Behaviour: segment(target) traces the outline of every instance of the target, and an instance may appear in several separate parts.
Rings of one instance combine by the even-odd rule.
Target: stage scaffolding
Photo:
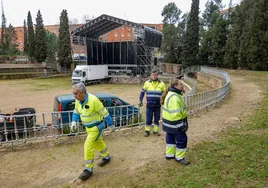
[[[107,64],[109,68],[109,74],[117,74],[126,73],[131,76],[135,76],[137,75],[144,76],[148,76],[152,70],[153,64],[153,50],[161,46],[162,37],[162,33],[158,31],[142,25],[106,15],[101,15],[101,16],[91,21],[71,32],[72,41],[74,49],[73,51],[76,51],[76,48],[83,46],[87,53],[87,64],[90,65]],[[121,26],[126,26],[134,28],[132,38],[128,41],[105,42],[100,40],[100,36],[109,32]]]

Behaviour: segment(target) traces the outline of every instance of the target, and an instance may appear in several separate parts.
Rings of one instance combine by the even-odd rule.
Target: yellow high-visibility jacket
[[[103,121],[103,119],[110,115],[109,114],[109,113],[100,101],[96,96],[88,93],[86,93],[86,98],[84,102],[83,103],[77,100],[75,102],[74,116],[73,117],[77,114],[78,115],[80,115],[80,118],[84,126],[88,127],[89,128],[94,126],[98,124]]]
[[[188,127],[186,108],[184,101],[181,95],[181,91],[177,89],[173,88],[171,88],[166,97],[164,103],[162,113],[162,127],[165,132],[177,134],[181,132],[183,132],[187,131]]]
[[[162,94],[165,90],[165,83],[158,79],[159,80],[155,81],[149,80],[145,82],[140,94],[140,98],[139,96],[140,101],[142,101],[144,96],[144,94],[146,94],[147,106],[150,107],[159,107],[161,106],[160,102],[160,98]]]

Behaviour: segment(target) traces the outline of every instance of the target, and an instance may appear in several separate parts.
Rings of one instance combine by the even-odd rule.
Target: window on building
[[[124,34],[121,34],[122,39],[124,36]]]
[[[116,33],[113,35],[116,37],[118,37],[118,34]]]

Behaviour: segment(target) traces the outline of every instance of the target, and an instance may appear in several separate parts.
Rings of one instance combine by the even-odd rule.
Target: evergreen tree
[[[178,8],[174,2],[172,2],[168,4],[163,8],[163,10],[161,14],[164,17],[163,22],[165,24],[171,24],[176,25],[178,23],[180,16],[181,12],[180,8],[179,10]]]
[[[170,63],[179,63],[178,60],[178,53],[177,48],[179,45],[178,31],[176,27],[172,24],[165,24],[163,25],[163,29],[162,31],[164,35],[163,41],[161,49],[164,52],[165,56],[165,62]]]
[[[239,6],[237,6],[235,10],[235,15],[233,19],[234,19],[230,32],[230,33],[226,42],[226,49],[224,59],[224,67],[237,69],[238,64],[238,55],[240,44],[239,38],[240,38],[242,32],[241,27],[242,23],[241,22],[241,18],[242,14]]]
[[[18,53],[17,34],[14,27],[10,24],[7,30],[6,39],[6,45],[8,50],[7,53],[9,55],[14,55]]]
[[[216,22],[212,29],[212,46],[213,50],[212,59],[213,64],[220,67],[223,67],[224,58],[225,52],[225,48],[227,37],[227,20],[225,20],[223,15],[219,17]]]
[[[250,67],[250,68],[260,70],[268,70],[268,0],[260,0],[256,2],[256,5],[253,10],[254,13],[252,19],[249,35],[249,45],[247,50],[248,60]]]
[[[66,9],[62,10],[60,18],[59,39],[59,45],[58,62],[59,62],[61,66],[63,66],[67,68],[70,68],[72,62],[71,49],[71,45],[69,29],[68,18],[68,14]]]
[[[247,50],[249,47],[249,28],[252,23],[251,18],[253,14],[253,8],[256,1],[254,0],[246,0],[242,1],[240,6],[237,6],[234,10],[233,15],[231,18],[231,25],[230,34],[228,35],[225,58],[224,59],[224,64],[226,67],[235,68],[248,68],[248,57]]]
[[[179,37],[178,41],[177,50],[177,55],[179,59],[178,60],[179,64],[182,64],[183,56],[183,40],[185,36],[186,31],[186,27],[189,16],[189,13],[185,13],[181,18],[180,20],[181,20],[178,24],[177,28],[178,30],[178,39]]]
[[[27,21],[28,27],[28,54],[29,58],[33,63],[34,59],[35,45],[35,36],[34,29],[33,25],[32,18],[30,11],[28,11]]]
[[[2,18],[1,33],[1,55],[4,55],[5,54],[7,50],[6,41],[6,35],[7,31],[6,26],[6,18],[4,12],[3,3],[1,4],[2,6]]]
[[[59,41],[57,36],[52,32],[46,31],[46,37],[47,53],[47,66],[49,66],[54,68],[58,67],[56,65],[56,59],[55,57],[58,51]]]
[[[179,63],[178,59],[179,59],[180,50],[178,47],[180,46],[179,33],[178,29],[176,26],[178,23],[180,18],[179,18],[181,11],[181,10],[177,8],[176,4],[173,2],[168,4],[164,7],[161,15],[163,16],[163,24],[164,22],[162,33],[163,31],[164,37],[164,38],[161,50],[165,53],[165,61],[169,63]]]
[[[187,67],[192,65],[196,65],[198,64],[198,60],[197,58],[198,54],[199,42],[199,16],[198,18],[199,10],[199,0],[192,0],[191,9],[187,23],[187,27],[186,32],[184,39],[183,50],[183,59],[182,64],[183,62],[183,67]]]
[[[26,20],[24,20],[24,26],[23,24],[24,32],[24,50],[23,48],[24,54],[28,54],[28,33]]]
[[[256,1],[254,0],[246,0],[241,3],[240,8],[242,13],[241,20],[242,23],[241,28],[241,33],[239,46],[238,57],[238,67],[247,69],[249,68],[249,64],[247,59],[248,53],[247,55],[247,50],[249,47],[249,29],[251,24],[252,26],[252,17],[254,14],[254,9],[255,5],[254,5]]]
[[[41,63],[46,60],[47,56],[47,50],[46,39],[45,41],[46,34],[43,23],[42,15],[39,9],[36,17],[35,36],[35,50],[34,55],[37,62]]]
[[[222,7],[221,2],[221,0],[220,1],[212,0],[207,1],[205,8],[206,7],[202,15],[201,23],[202,25],[200,33],[201,40],[200,41],[201,45],[199,51],[199,58],[200,64],[205,64],[210,65],[211,63],[213,51],[212,42],[212,29],[217,20],[220,15],[220,8]]]

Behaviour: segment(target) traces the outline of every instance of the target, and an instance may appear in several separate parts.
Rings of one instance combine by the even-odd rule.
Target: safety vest
[[[141,92],[140,99],[141,101],[143,98],[144,94],[146,94],[147,106],[150,107],[160,107],[160,98],[162,94],[165,90],[165,83],[158,79],[159,80],[155,81],[149,80],[145,82]]]
[[[173,91],[169,91],[165,99],[162,112],[162,127],[165,132],[177,134],[181,132],[183,132],[187,131],[188,127],[187,117],[186,108],[184,101],[181,95],[182,94],[177,93]]]
[[[89,127],[89,128],[94,126],[98,124],[103,121],[103,119],[109,115],[108,111],[106,109],[97,97],[94,95],[87,93],[86,96],[84,103],[79,102],[81,101],[76,100],[75,102],[75,106],[74,113],[79,114],[80,116],[80,118],[84,126]]]

